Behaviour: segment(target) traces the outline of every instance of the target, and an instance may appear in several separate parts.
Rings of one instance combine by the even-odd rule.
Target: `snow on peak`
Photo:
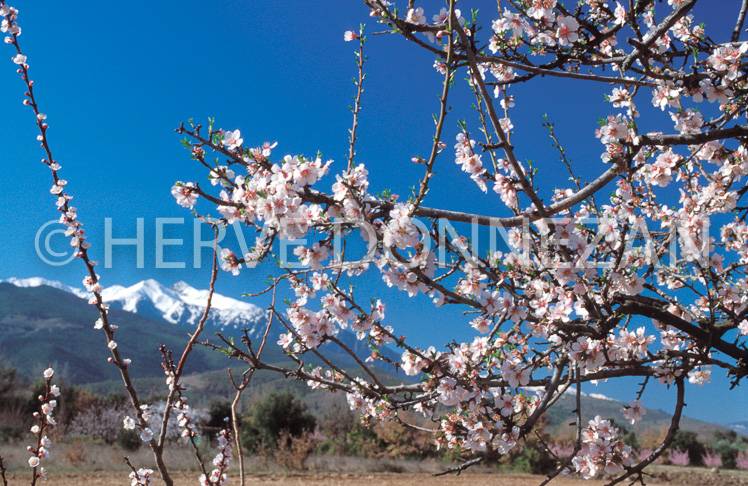
[[[190,285],[183,281],[178,281],[171,286],[171,290],[178,293],[189,290],[194,290]]]
[[[589,393],[588,396],[595,399],[609,401],[619,401],[605,395],[597,393]]]
[[[114,307],[139,314],[154,319],[163,320],[173,324],[196,326],[203,314],[209,293],[209,290],[199,290],[182,281],[177,282],[170,288],[153,279],[148,279],[127,287],[116,285],[105,287],[102,293],[103,300]],[[210,313],[205,325],[219,329],[237,329],[250,328],[250,337],[264,331],[264,325],[267,321],[267,312],[253,304],[214,293]],[[34,287],[45,285],[71,293],[87,300],[91,295],[83,290],[66,285],[60,282],[35,277],[25,279],[11,278],[0,281],[10,283],[19,287]]]
[[[611,401],[615,402],[619,402],[619,400],[615,399],[599,393],[589,393],[581,392],[581,397],[587,397],[599,400]],[[572,385],[573,386],[569,386],[565,393],[566,394],[572,394],[572,395],[576,394],[576,386]]]
[[[57,281],[48,280],[40,277],[20,278],[11,277],[11,278],[0,280],[0,282],[8,283],[22,288],[30,287],[49,286],[75,295],[81,298],[88,298],[88,294],[85,290],[72,287]]]
[[[129,311],[164,320],[173,324],[197,325],[203,314],[209,293],[209,290],[197,290],[181,280],[170,288],[150,278],[128,287],[117,286],[105,288],[102,296],[106,302]],[[251,335],[266,322],[266,312],[253,304],[241,301],[214,293],[210,313],[205,325],[221,329],[231,328],[236,329],[248,328],[252,329]]]

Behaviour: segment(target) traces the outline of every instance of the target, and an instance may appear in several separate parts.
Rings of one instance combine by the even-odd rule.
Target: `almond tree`
[[[423,176],[408,198],[370,188],[365,165],[355,158],[364,79],[364,31],[340,33],[344,40],[358,43],[358,74],[348,157],[342,167],[318,157],[278,156],[274,144],[245,143],[242,132],[186,123],[177,128],[195,161],[205,167],[214,187],[180,181],[171,189],[177,201],[217,225],[241,223],[257,230],[255,244],[246,255],[225,248],[220,255],[223,269],[239,275],[262,262],[277,259],[283,271],[264,291],[273,295],[270,312],[286,330],[277,340],[295,366],[284,367],[262,361],[267,332],[259,346],[246,335],[241,345],[225,339],[222,346],[253,370],[272,370],[322,389],[346,393],[350,407],[367,419],[407,423],[400,412],[411,408],[429,418],[437,444],[473,455],[450,473],[506,454],[531,433],[542,415],[567,391],[576,390],[577,435],[574,449],[547,481],[564,471],[592,478],[604,472],[615,476],[611,484],[635,476],[664,452],[677,431],[684,403],[684,381],[705,384],[715,366],[729,375],[735,388],[748,373],[746,264],[748,256],[744,175],[748,175],[745,42],[741,37],[748,1],[742,2],[732,32],[712,32],[692,14],[698,0],[606,2],[587,0],[570,7],[553,0],[506,0],[495,11],[467,14],[474,4],[452,0],[438,12],[425,3],[363,0],[380,26],[434,56],[435,75],[443,79],[430,153],[412,160],[423,166]],[[523,108],[518,87],[557,77],[607,88],[610,105],[595,133],[601,157],[599,173],[583,177],[547,119],[544,125],[559,156],[555,163],[569,173],[569,187],[552,189],[540,183],[544,170],[521,161],[533,155],[533,148],[512,145],[512,113]],[[597,418],[585,424],[581,418],[581,383],[632,376],[643,379],[621,414],[633,424],[647,412],[640,401],[647,386],[672,387],[676,402],[666,439],[647,457],[637,461],[609,421]],[[476,335],[472,341],[457,344],[448,335],[442,348],[419,349],[387,323],[385,295],[360,295],[354,288],[358,279],[381,278],[392,288],[440,306],[458,306]],[[131,426],[149,430],[106,321],[106,309],[82,233],[45,139],[46,123],[34,100],[26,59],[18,47],[15,14],[0,2],[19,71],[28,85],[27,100],[34,110],[55,183],[52,191],[89,272],[86,284],[102,317],[102,327],[138,414]],[[435,208],[428,189],[440,165],[456,163],[486,195],[471,213]],[[451,92],[466,89],[475,96],[475,120],[449,120]],[[461,223],[500,232],[507,246],[484,251]],[[373,360],[382,360],[413,378],[398,385],[384,384],[372,369]],[[373,350],[365,361],[338,338],[338,329],[350,329]],[[354,374],[325,357],[331,346],[341,349],[361,366]],[[180,369],[165,352],[173,403],[178,404]],[[164,482],[171,484],[162,457],[164,442],[148,435]],[[295,241],[298,265],[284,258],[277,240]],[[379,349],[390,342],[403,350],[400,362],[391,362]],[[295,300],[282,306],[274,296],[291,288]],[[237,385],[237,399],[248,383],[247,377]],[[310,356],[326,366],[305,366]]]

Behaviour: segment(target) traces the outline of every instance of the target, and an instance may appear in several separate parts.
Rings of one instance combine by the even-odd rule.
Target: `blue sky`
[[[108,2],[17,1],[13,5],[20,9],[21,40],[42,111],[49,115],[49,140],[94,247],[93,256],[103,262],[104,219],[111,217],[114,237],[134,238],[137,218],[143,218],[145,233],[145,266],[138,270],[133,248],[115,248],[112,269],[100,269],[104,285],[128,285],[150,277],[169,285],[181,279],[198,288],[206,288],[209,276],[207,251],[198,270],[192,263],[192,215],[175,203],[169,191],[175,180],[205,180],[205,172],[188,157],[173,129],[190,117],[205,124],[214,116],[219,127],[241,130],[246,144],[257,147],[265,141],[278,141],[275,155],[323,153],[323,157],[334,159],[333,174],[343,169],[348,148],[347,135],[354,92],[354,43],[343,42],[343,33],[367,22],[367,71],[357,158],[369,168],[372,192],[389,188],[405,197],[422,174],[422,167],[411,163],[411,156],[428,155],[441,78],[432,68],[434,58],[396,36],[371,34],[379,29],[360,2],[345,0],[279,3],[230,1],[200,2],[192,0],[151,2],[146,9],[118,7]],[[49,170],[41,164],[32,112],[21,104],[24,85],[10,63],[11,49],[2,45],[7,61],[0,71],[3,116],[0,120],[0,163],[3,168],[0,230],[7,236],[0,258],[0,278],[40,276],[78,286],[84,270],[77,260],[63,266],[51,266],[40,260],[33,246],[36,233],[45,222],[56,219]],[[548,113],[584,180],[591,180],[607,168],[600,163],[601,144],[593,137],[597,119],[615,111],[603,100],[603,86],[545,79],[516,89],[517,109],[513,114],[516,152],[521,159],[534,158],[550,186],[567,187],[566,176],[541,125],[541,114]],[[453,338],[468,339],[473,333],[458,309],[433,309],[424,299],[412,300],[395,291],[387,291],[377,275],[375,282],[362,285],[362,289],[381,295],[388,304],[388,323],[423,347]],[[451,148],[444,152],[426,205],[500,215],[498,195],[490,193],[486,198],[452,161]],[[710,420],[747,420],[729,403],[746,403],[746,391],[727,392],[726,382],[715,377],[716,384],[702,390],[690,386],[687,415]],[[184,245],[167,249],[167,260],[186,262],[186,269],[156,269],[154,247],[157,218],[184,218],[184,223],[166,226],[165,237],[184,239]],[[457,131],[456,118],[467,118],[470,131],[478,130],[469,108],[473,97],[459,80],[450,100],[455,109],[447,123],[444,140],[450,145]],[[236,277],[223,273],[217,285],[220,293],[238,297],[242,291],[255,292],[272,268],[266,267]],[[633,399],[633,384],[602,384],[596,391],[626,400]],[[669,393],[652,386],[643,398],[667,410]],[[722,8],[737,11],[738,5],[727,0],[711,2],[713,22]],[[49,239],[56,252],[68,249],[60,237]],[[495,2],[478,2],[487,21]],[[426,9],[429,16],[442,4],[433,1]],[[321,186],[328,187],[334,180],[332,174]]]

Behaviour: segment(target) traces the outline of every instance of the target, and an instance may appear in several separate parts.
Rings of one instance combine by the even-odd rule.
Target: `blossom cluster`
[[[37,397],[41,403],[40,408],[41,412],[34,412],[34,416],[38,423],[32,426],[31,431],[36,437],[36,445],[27,447],[28,452],[32,454],[28,461],[29,466],[34,469],[35,477],[41,477],[46,480],[47,476],[46,469],[40,465],[43,459],[49,458],[49,449],[52,443],[45,433],[49,426],[57,425],[52,413],[57,405],[57,399],[60,395],[60,388],[51,382],[55,371],[50,367],[43,372],[45,383],[45,393]]]
[[[209,414],[207,409],[190,407],[186,404],[186,400],[179,399],[169,406],[177,411],[177,415],[170,414],[166,430],[165,439],[175,439],[181,437],[192,437],[196,435],[199,428],[209,420]],[[166,401],[158,401],[151,406],[141,405],[140,412],[146,423],[162,423],[167,405]],[[126,430],[135,430],[140,427],[137,420],[127,415],[120,422],[122,427]],[[153,432],[150,427],[141,428],[140,438],[147,443],[153,438]],[[111,426],[107,425],[103,430],[109,431]]]
[[[218,486],[227,484],[228,478],[225,472],[230,468],[230,462],[233,457],[233,439],[229,429],[222,429],[217,435],[219,453],[218,451],[212,462],[215,467],[209,475],[202,474],[199,479],[201,486]]]
[[[625,467],[633,465],[632,449],[623,443],[616,428],[611,425],[610,421],[601,419],[599,415],[589,422],[589,426],[583,430],[582,436],[583,446],[579,454],[572,459],[573,468],[586,479],[595,478],[601,471],[614,476],[621,473]]]
[[[154,471],[152,469],[140,468],[136,471],[131,472],[129,476],[131,480],[131,486],[150,486],[152,483],[152,479]]]
[[[152,414],[152,409],[146,404],[141,404],[138,413],[143,423],[147,424]],[[139,422],[129,416],[125,416],[122,422],[124,430],[134,430],[136,426],[140,426]],[[141,427],[140,437],[143,442],[149,442],[153,440],[154,436],[153,432],[150,427]]]

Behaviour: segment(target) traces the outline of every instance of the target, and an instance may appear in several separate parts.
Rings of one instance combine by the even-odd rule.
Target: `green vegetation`
[[[303,469],[307,458],[314,454],[321,456],[417,460],[434,459],[441,461],[456,462],[466,458],[459,450],[445,448],[437,449],[432,436],[427,432],[390,423],[363,424],[338,396],[326,394],[301,396],[299,392],[278,388],[277,384],[270,381],[253,389],[240,414],[243,447],[257,457],[274,460],[286,469]],[[123,430],[122,419],[129,411],[129,403],[121,392],[102,397],[76,386],[62,386],[56,416],[58,424],[52,431],[55,441],[77,444],[99,444],[117,449],[127,454],[141,448],[142,443],[137,430]],[[25,439],[32,424],[42,383],[25,381],[12,366],[0,365],[0,442],[12,442]],[[718,429],[713,435],[705,437],[693,431],[682,430],[677,433],[672,448],[687,451],[692,465],[701,465],[704,453],[721,456],[723,469],[735,469],[741,454],[748,450],[747,439],[725,429]],[[554,432],[560,430],[550,420],[539,427],[539,436],[518,445],[497,464],[500,469],[545,475],[559,466],[555,456],[546,450],[545,444],[561,443],[561,437]],[[192,407],[203,435],[197,440],[201,451],[207,453],[218,429],[231,425],[225,419],[231,415],[229,399],[215,398],[202,407]],[[643,440],[628,424],[614,423],[626,443],[638,451]],[[419,415],[403,416],[403,421],[428,426],[428,421]],[[160,397],[156,395],[147,398],[146,403],[157,404]],[[75,459],[74,454],[79,448],[73,447],[66,454]],[[321,396],[333,401],[319,402]],[[178,430],[171,440],[178,440]]]
[[[316,418],[307,410],[307,406],[298,398],[289,391],[271,393],[254,408],[252,414],[242,419],[242,444],[247,450],[255,451],[262,447],[277,448],[281,436],[285,436],[287,440],[301,437],[312,432],[316,426]]]

